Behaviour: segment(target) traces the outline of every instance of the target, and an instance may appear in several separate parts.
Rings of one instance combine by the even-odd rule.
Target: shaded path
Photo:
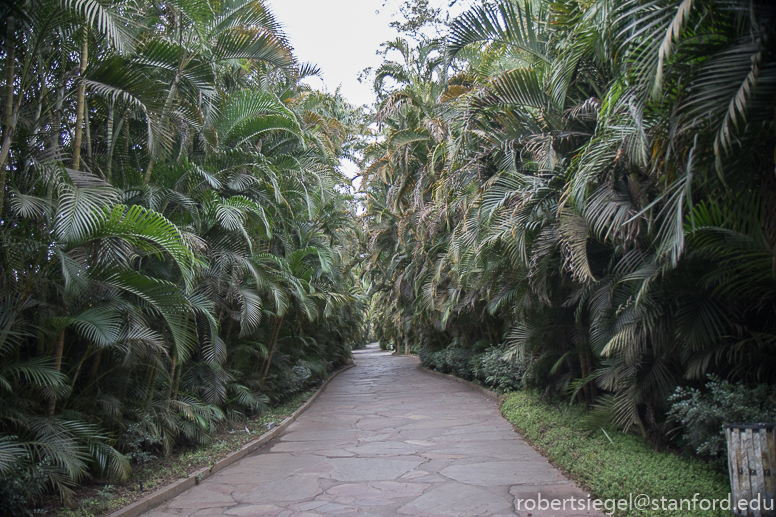
[[[516,511],[515,499],[535,498],[539,491],[545,499],[571,497],[586,499],[585,494],[521,440],[499,413],[494,401],[462,384],[434,377],[419,370],[417,358],[394,356],[374,348],[353,352],[357,366],[338,375],[314,404],[293,423],[281,437],[250,456],[216,474],[156,510],[143,514],[148,517],[219,515],[288,517],[330,515],[351,516],[477,516],[494,515],[573,516],[592,515],[584,511]]]

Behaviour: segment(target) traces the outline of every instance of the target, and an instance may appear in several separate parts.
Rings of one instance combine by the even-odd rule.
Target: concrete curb
[[[497,402],[499,402],[499,396],[497,393],[486,388],[470,381],[457,377],[453,375],[445,374],[432,370],[426,368],[419,364],[418,368],[423,371],[434,376],[445,378],[466,385],[471,388],[482,393],[483,394],[492,398]]]
[[[176,497],[185,491],[197,485],[203,480],[215,473],[233,464],[261,447],[278,436],[306,410],[318,398],[328,385],[338,374],[355,366],[355,364],[350,364],[333,373],[313,395],[301,406],[275,428],[263,434],[255,440],[246,444],[240,449],[231,453],[211,466],[200,469],[194,472],[187,477],[161,488],[149,495],[112,513],[107,517],[136,517]]]

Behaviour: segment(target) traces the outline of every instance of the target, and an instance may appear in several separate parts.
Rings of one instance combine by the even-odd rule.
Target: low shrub
[[[315,375],[308,363],[301,361],[290,367],[283,365],[282,369],[278,367],[279,373],[271,377],[271,382],[272,398],[277,401],[281,401],[314,385],[323,377],[319,375]]]
[[[505,352],[504,347],[494,346],[485,351],[484,353],[473,358],[474,377],[479,383],[492,388],[501,393],[520,390],[523,386],[523,381],[524,369],[518,364],[513,361],[506,361],[502,359]]]
[[[749,423],[776,422],[776,386],[759,385],[754,388],[750,388],[740,383],[732,384],[713,375],[709,375],[705,393],[695,388],[681,387],[668,399],[673,403],[668,415],[682,425],[680,443],[692,452],[702,457],[713,459],[722,464],[726,463],[726,441],[723,423]]]
[[[434,351],[428,348],[422,348],[419,355],[422,365],[426,368],[453,375],[464,379],[473,381],[501,392],[512,391],[522,389],[523,383],[524,369],[514,362],[501,360],[506,350],[501,346],[494,346],[478,354],[468,349],[457,347],[451,347],[438,351]]]
[[[468,380],[474,380],[474,374],[473,355],[470,350],[463,348],[451,347],[438,351],[432,351],[427,348],[422,348],[419,354],[420,361],[424,367],[448,374],[452,374]]]
[[[503,415],[554,464],[588,487],[595,497],[602,499],[628,499],[630,493],[634,498],[644,493],[654,501],[663,497],[669,500],[692,500],[696,494],[705,499],[726,499],[730,493],[728,477],[709,466],[708,462],[655,451],[644,439],[612,430],[584,431],[580,425],[585,410],[580,406],[561,405],[560,409],[543,401],[540,395],[531,391],[522,391],[508,395],[501,408]],[[638,515],[684,517],[730,515],[717,507],[717,511],[701,511],[651,509],[648,513],[619,511],[614,514],[619,516]]]
[[[29,502],[41,496],[47,488],[47,478],[42,472],[44,466],[39,463],[22,468],[17,465],[12,466],[0,478],[0,515],[22,517],[33,517],[34,513],[29,508]]]

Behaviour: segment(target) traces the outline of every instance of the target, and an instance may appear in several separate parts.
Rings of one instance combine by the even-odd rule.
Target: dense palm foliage
[[[361,298],[351,268],[358,235],[354,205],[338,166],[339,158],[350,153],[360,116],[339,97],[306,90],[299,80],[317,69],[297,62],[271,14],[259,0],[176,0],[171,2],[20,0],[3,11],[3,109],[0,157],[0,238],[0,484],[13,482],[32,498],[53,487],[66,499],[73,485],[87,475],[121,480],[131,472],[131,459],[171,450],[178,443],[206,442],[220,420],[241,418],[261,410],[267,402],[306,387],[349,359],[350,345],[361,339]]]
[[[435,42],[399,45],[406,64],[388,63],[378,71],[377,92],[382,95],[377,120],[385,137],[369,149],[365,192],[373,288],[379,304],[377,332],[383,340],[424,353],[447,348],[475,351],[499,345],[506,358],[518,361],[525,381],[579,398],[619,425],[658,438],[666,436],[668,398],[680,384],[702,385],[707,373],[750,384],[776,382],[776,178],[773,159],[776,148],[776,5],[769,1],[557,0],[503,0],[474,7],[451,24],[445,47]],[[383,93],[380,77],[393,77],[397,88]]]

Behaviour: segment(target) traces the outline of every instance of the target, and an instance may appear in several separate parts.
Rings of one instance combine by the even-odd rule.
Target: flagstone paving
[[[524,442],[500,414],[494,400],[462,384],[427,374],[418,368],[417,358],[390,355],[373,346],[353,353],[357,366],[338,375],[328,386],[319,399],[278,438],[250,456],[216,474],[145,516],[150,517],[230,516],[275,517],[342,516],[495,516],[574,517],[600,514],[577,509],[580,503],[567,504],[567,510],[539,509],[526,510],[522,501],[541,498],[548,501],[568,499],[587,500],[588,496]]]

